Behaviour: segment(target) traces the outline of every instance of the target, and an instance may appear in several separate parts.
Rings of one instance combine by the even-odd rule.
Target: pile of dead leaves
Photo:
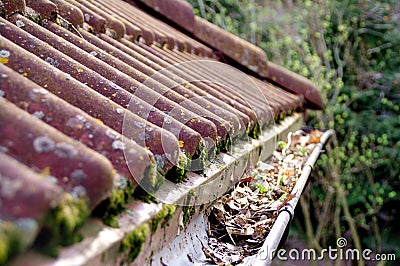
[[[205,251],[208,258],[217,264],[236,264],[241,262],[244,257],[256,254],[262,245],[268,233],[271,229],[277,216],[278,210],[295,196],[291,193],[301,173],[303,166],[314,147],[320,140],[323,132],[316,130],[308,132],[301,130],[288,135],[288,143],[280,142],[272,157],[266,163],[260,162],[258,167],[240,181],[233,191],[219,198],[212,207],[209,217],[208,242],[209,249]]]

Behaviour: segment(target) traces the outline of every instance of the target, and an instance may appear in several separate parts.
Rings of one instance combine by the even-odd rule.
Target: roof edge
[[[195,28],[193,33],[195,37],[207,44],[238,63],[244,66],[263,77],[267,77],[267,73],[268,61],[265,52],[260,48],[231,33],[226,31],[202,18],[195,16]]]
[[[180,0],[138,0],[160,14],[172,21],[189,32],[193,33],[195,26],[195,16],[193,10],[193,8],[188,2]]]
[[[302,95],[306,102],[304,107],[311,109],[319,110],[323,109],[323,104],[322,97],[320,92],[315,85],[311,81],[304,77],[296,73],[286,69],[276,64],[269,62],[268,66],[267,79],[271,82],[276,84],[282,88],[297,95]]]

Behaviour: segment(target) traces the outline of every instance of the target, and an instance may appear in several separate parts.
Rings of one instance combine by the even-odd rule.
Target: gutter
[[[296,196],[291,200],[280,210],[277,218],[262,247],[256,255],[244,259],[245,265],[251,265],[255,266],[270,265],[281,241],[283,235],[287,228],[289,223],[294,218],[294,211],[312,170],[327,140],[334,134],[334,130],[328,130],[322,135],[320,143],[316,145],[304,166],[301,175],[293,189],[296,194]]]

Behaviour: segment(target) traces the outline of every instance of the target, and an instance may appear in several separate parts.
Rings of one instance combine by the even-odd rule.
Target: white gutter
[[[297,195],[291,200],[280,210],[277,218],[262,247],[256,255],[246,258],[244,262],[245,265],[259,266],[270,265],[274,256],[278,250],[278,246],[285,231],[289,223],[294,216],[294,210],[297,204],[307,182],[308,178],[319,155],[329,137],[334,134],[334,130],[327,130],[322,136],[319,144],[317,144],[304,166],[301,175],[292,191]]]

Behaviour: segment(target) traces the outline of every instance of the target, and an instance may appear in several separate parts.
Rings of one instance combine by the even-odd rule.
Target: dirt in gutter
[[[285,206],[295,195],[294,187],[301,174],[303,167],[314,148],[320,141],[323,132],[316,130],[301,130],[288,134],[288,142],[279,142],[271,158],[265,162],[259,162],[258,167],[248,175],[244,176],[233,190],[216,201],[211,208],[209,216],[208,233],[209,238],[208,247],[203,247],[204,252],[211,263],[222,265],[234,265],[242,262],[245,257],[254,255],[258,252],[271,229],[281,208]]]

